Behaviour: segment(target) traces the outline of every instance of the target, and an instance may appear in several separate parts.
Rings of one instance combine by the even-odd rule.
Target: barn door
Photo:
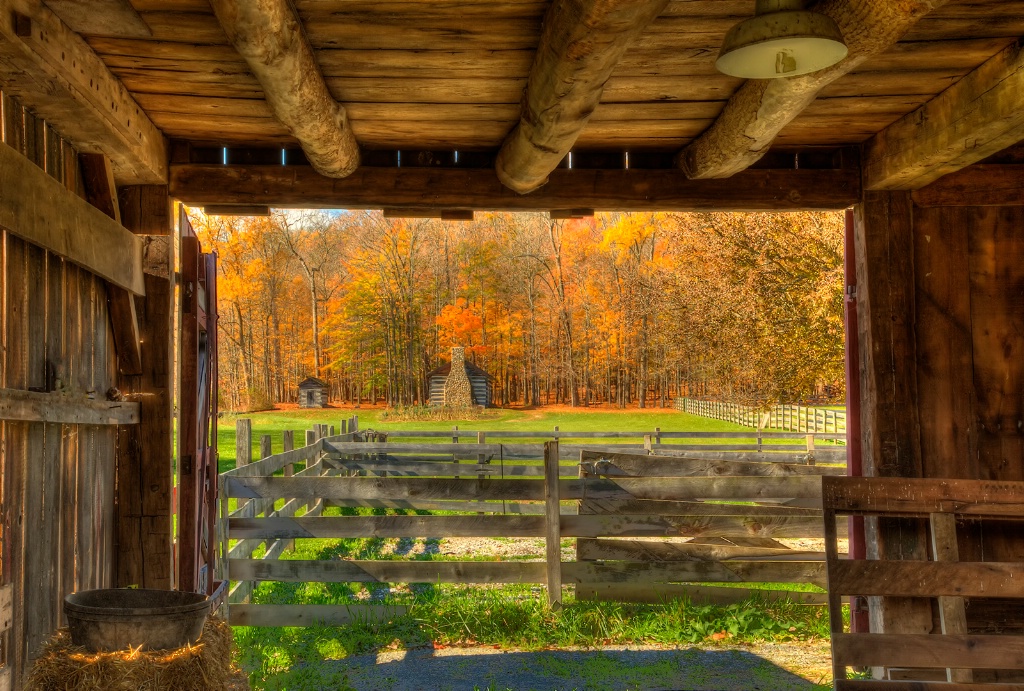
[[[180,214],[181,241],[180,340],[181,344],[178,431],[178,590],[213,594],[216,539],[214,532],[217,501],[217,347],[216,254],[204,253],[183,209]]]

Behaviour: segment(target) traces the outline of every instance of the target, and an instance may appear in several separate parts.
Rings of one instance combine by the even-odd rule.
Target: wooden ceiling
[[[330,90],[347,111],[355,135],[363,149],[496,150],[519,120],[520,104],[548,2],[537,0],[295,0],[295,5]],[[131,0],[153,35],[145,39],[84,35],[89,44],[166,136],[204,144],[295,147],[299,145],[273,116],[258,83],[226,37],[206,0]],[[677,151],[710,125],[742,81],[716,73],[714,61],[727,29],[753,13],[754,0],[673,0],[628,49],[604,89],[601,102],[575,144],[575,150],[642,150]],[[922,19],[899,43],[827,86],[817,99],[779,134],[776,147],[857,145],[931,99],[1024,34],[1024,1],[966,0],[950,3]]]

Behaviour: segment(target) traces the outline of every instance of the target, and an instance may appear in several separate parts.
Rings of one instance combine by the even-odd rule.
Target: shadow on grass
[[[613,649],[582,651],[503,652],[483,649],[436,650],[425,648],[299,666],[268,679],[267,689],[285,689],[349,688],[356,691],[473,690],[592,690],[655,689],[736,691],[809,691],[832,687],[811,682],[749,652],[737,650],[635,650]]]

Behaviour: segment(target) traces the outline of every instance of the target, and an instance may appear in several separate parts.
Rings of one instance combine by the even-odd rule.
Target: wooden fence
[[[255,581],[425,583],[533,583],[545,585],[552,604],[561,601],[561,583],[575,584],[579,596],[638,600],[642,590],[656,598],[684,596],[730,602],[750,594],[744,590],[680,584],[755,581],[824,583],[824,554],[787,551],[774,537],[822,537],[819,475],[844,473],[841,467],[806,464],[807,453],[761,453],[777,462],[733,461],[651,453],[656,443],[589,448],[552,441],[542,444],[486,443],[485,436],[508,437],[508,432],[487,432],[475,443],[408,444],[385,441],[373,431],[323,436],[319,430],[307,434],[308,445],[229,471],[222,476],[223,515],[227,518],[223,549],[230,579],[236,582],[229,596],[229,616],[234,625],[270,625],[335,624],[394,615],[396,609],[363,605],[265,605],[248,602]],[[522,562],[358,560],[308,561],[278,559],[296,538],[406,538],[423,537],[544,537],[547,559]],[[322,516],[323,508],[329,505],[456,512],[461,515]],[[578,538],[577,561],[561,561],[560,539]],[[796,594],[805,601],[825,601],[822,594]],[[240,503],[234,512],[227,511],[232,500]]]
[[[985,522],[1024,519],[1024,482],[887,478],[826,478],[823,484],[824,526],[834,526],[839,515],[926,519],[931,537],[931,560],[840,560],[835,533],[828,533],[826,542],[834,675],[836,691],[972,689],[998,691],[1022,688],[1024,661],[1024,635],[993,635],[991,623],[980,629],[969,630],[965,598],[976,598],[971,609],[988,605],[1017,613],[1024,595],[1021,585],[1021,563],[958,562],[957,523],[966,523],[967,532],[984,530]],[[841,598],[846,595],[937,599],[940,634],[847,633],[843,625]],[[847,668],[874,667],[885,679],[848,680]],[[1019,621],[1011,621],[1009,628],[1019,634]]]
[[[733,403],[687,398],[675,398],[674,407],[678,410],[699,416],[726,421],[758,429],[774,429],[794,432],[846,434],[847,426],[847,415],[845,410],[839,410],[786,404],[773,406],[767,410]]]

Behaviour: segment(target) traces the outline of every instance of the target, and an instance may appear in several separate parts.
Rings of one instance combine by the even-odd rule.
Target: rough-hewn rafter
[[[675,169],[647,170],[555,169],[548,184],[530,195],[520,195],[504,187],[490,169],[396,167],[392,168],[362,167],[349,177],[341,180],[323,177],[307,166],[180,164],[171,166],[171,195],[189,204],[261,204],[276,207],[311,208],[367,208],[400,207],[406,210],[503,210],[518,211],[580,208],[629,211],[842,209],[860,200],[860,167],[824,170],[747,170],[730,180],[689,180]]]
[[[110,158],[118,184],[149,184],[165,182],[167,161],[166,144],[162,135],[123,86],[82,38],[65,26],[57,16],[37,0],[0,0],[0,86],[49,123],[81,151],[106,154]]]
[[[765,154],[780,131],[809,105],[823,88],[895,43],[924,15],[944,4],[948,0],[823,0],[813,8],[831,17],[839,24],[850,49],[848,57],[833,67],[797,77],[769,80],[749,80],[732,96],[714,124],[680,153],[678,163],[690,178],[715,178],[728,177],[750,166]]]
[[[668,0],[555,0],[548,10],[523,100],[519,123],[504,142],[496,163],[498,178],[508,187],[520,193],[527,193],[541,186],[572,147],[600,100],[606,82],[629,44],[666,6]]]
[[[894,123],[870,140],[865,149],[864,170],[865,184],[868,189],[917,189],[947,174],[963,168],[1024,140],[1024,42],[1018,41],[992,58],[925,105]]]
[[[331,177],[346,177],[359,166],[359,149],[343,107],[334,100],[327,87],[311,48],[288,0],[211,0],[211,4],[222,26],[238,52],[244,58],[264,89],[266,99],[275,115],[299,141],[313,167],[322,174]]]

